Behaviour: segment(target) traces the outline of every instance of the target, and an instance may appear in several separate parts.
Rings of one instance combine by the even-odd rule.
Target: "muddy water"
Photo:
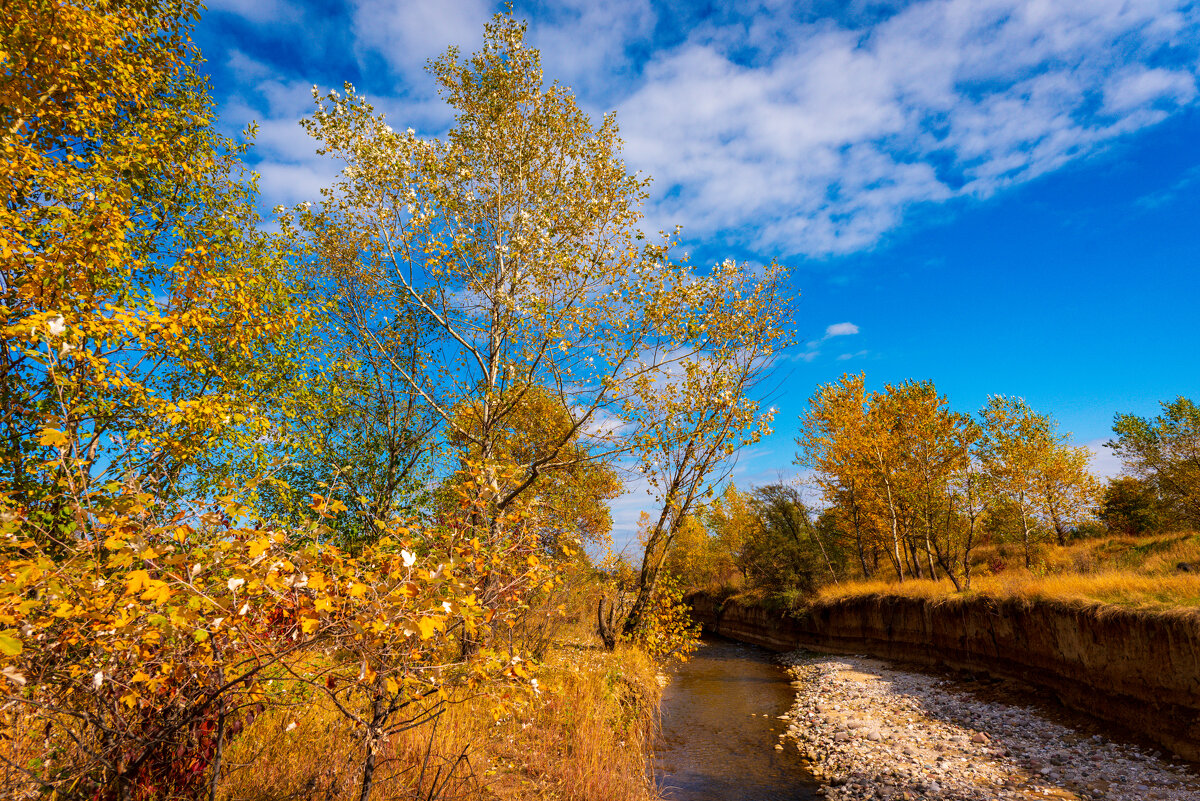
[[[655,778],[664,798],[673,801],[779,801],[817,798],[816,785],[802,767],[794,744],[775,750],[786,723],[776,719],[791,707],[795,695],[784,670],[772,662],[769,651],[728,640],[708,638],[687,664],[677,667],[664,693],[661,708],[661,729],[654,762]]]

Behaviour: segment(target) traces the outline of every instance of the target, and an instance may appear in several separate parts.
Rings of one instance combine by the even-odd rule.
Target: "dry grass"
[[[1200,573],[1180,571],[1179,564],[1200,566],[1200,533],[1180,532],[1147,537],[1113,537],[1082,541],[1063,546],[1044,546],[1038,553],[1032,570],[1024,568],[1022,552],[1014,546],[992,546],[978,550],[975,561],[976,575],[969,593],[957,593],[951,581],[908,580],[901,584],[892,579],[846,581],[820,589],[817,600],[826,602],[851,597],[882,595],[924,598],[971,596],[1111,604],[1133,608],[1156,609],[1200,608]]]
[[[929,599],[956,596],[982,596],[998,598],[1094,602],[1153,609],[1200,607],[1200,575],[1155,576],[1126,571],[1110,571],[1093,574],[1074,574],[1039,576],[1015,570],[1012,574],[975,579],[969,593],[958,593],[948,580],[909,580],[901,584],[894,581],[869,581],[847,582],[822,588],[817,595],[820,601],[830,601],[852,597],[886,595]]]
[[[613,655],[587,641],[552,648],[540,674],[540,693],[517,692],[499,705],[493,699],[471,698],[447,705],[436,723],[397,735],[383,747],[374,800],[419,799],[471,800],[561,799],[565,801],[649,801],[656,798],[645,768],[659,691],[653,668],[640,651],[620,650]],[[278,801],[303,798],[357,799],[363,751],[352,728],[318,702],[261,716],[228,748],[228,770],[221,783],[219,797],[231,801]]]

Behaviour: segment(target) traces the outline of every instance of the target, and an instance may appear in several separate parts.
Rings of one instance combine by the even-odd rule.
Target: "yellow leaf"
[[[136,570],[129,573],[126,578],[127,594],[132,594],[138,592],[142,587],[147,586],[150,580],[148,572],[145,570]]]
[[[351,597],[358,598],[363,596],[366,591],[366,585],[355,583],[350,588],[349,593]]]
[[[261,555],[270,545],[269,541],[264,537],[256,540],[249,545],[248,552],[248,558],[254,559]]]
[[[7,656],[15,656],[22,652],[23,646],[20,640],[15,636],[16,632],[7,632],[0,635],[0,654]]]
[[[309,635],[316,631],[320,624],[319,618],[313,617],[306,617],[301,619],[301,627],[302,631],[305,635]]]
[[[426,640],[433,636],[438,631],[444,629],[444,619],[437,617],[422,617],[417,621],[421,639]]]
[[[152,601],[157,604],[165,603],[171,597],[171,591],[169,586],[165,582],[155,581],[151,581],[141,596],[142,600]]]
[[[41,446],[60,447],[66,443],[67,439],[67,435],[62,431],[50,428],[47,428],[42,431],[40,442]]]
[[[385,681],[387,692],[394,695],[399,691],[399,685],[394,678],[388,677]]]

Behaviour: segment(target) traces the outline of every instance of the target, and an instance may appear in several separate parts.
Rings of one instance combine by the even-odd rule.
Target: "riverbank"
[[[695,616],[707,631],[781,651],[805,648],[836,653],[863,654],[933,668],[969,671],[1023,682],[1049,690],[1065,705],[1147,736],[1182,757],[1200,761],[1200,616],[1194,610],[1146,611],[1093,603],[1038,601],[981,597],[931,598],[868,596],[816,602],[801,610],[773,609],[760,603],[695,594],[688,597]]]
[[[1047,799],[1126,801],[1200,801],[1200,778],[1191,766],[1143,748],[1060,724],[1026,707],[976,697],[948,679],[902,670],[875,659],[855,656],[829,656],[799,650],[783,655],[797,693],[795,704],[784,717],[788,731],[780,737],[786,748],[796,747],[825,785],[824,796],[837,801],[920,799],[924,801],[973,801]]]

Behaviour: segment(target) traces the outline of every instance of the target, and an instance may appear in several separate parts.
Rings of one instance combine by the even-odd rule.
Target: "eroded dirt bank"
[[[813,772],[826,783],[824,796],[841,801],[920,799],[924,801],[1030,801],[1034,799],[1129,801],[1200,801],[1200,780],[1191,767],[1143,748],[1060,724],[1029,708],[966,691],[957,681],[901,670],[872,658],[823,655],[796,651],[781,657],[793,676],[797,702],[785,716],[787,731],[780,744],[787,749],[795,748],[811,763]]]
[[[799,618],[730,600],[722,604],[703,594],[689,598],[697,619],[713,633],[783,651],[805,648],[826,652],[862,654],[930,666],[983,672],[1000,677],[1017,679],[1051,690],[1065,705],[1138,732],[1189,760],[1200,761],[1200,617],[1187,613],[1148,613],[1118,608],[975,598],[932,601],[897,597],[870,597],[844,600],[816,606]]]

